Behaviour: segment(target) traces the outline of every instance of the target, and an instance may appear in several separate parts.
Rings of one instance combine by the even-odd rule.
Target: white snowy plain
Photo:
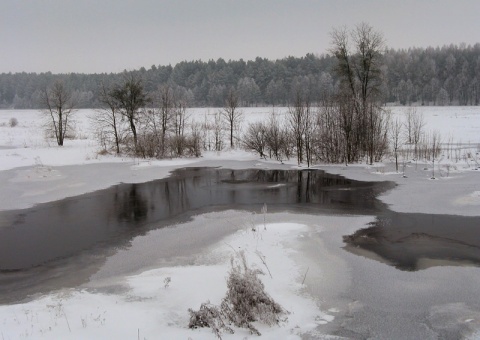
[[[215,335],[208,329],[188,330],[188,308],[197,309],[202,302],[209,301],[217,305],[225,293],[230,257],[240,249],[244,249],[250,264],[266,272],[261,278],[269,294],[290,312],[286,321],[274,327],[257,326],[265,339],[296,339],[333,320],[336,309],[329,305],[326,313],[321,302],[310,297],[304,279],[306,263],[302,261],[299,244],[302,233],[318,226],[287,222],[283,223],[255,224],[255,231],[247,224],[234,233],[202,250],[194,264],[146,268],[142,271],[114,278],[127,289],[107,294],[82,287],[63,289],[20,303],[0,306],[0,329],[2,340],[24,338],[39,339],[212,339]],[[66,141],[63,148],[44,136],[41,113],[33,110],[17,111],[2,110],[0,114],[0,180],[4,181],[0,188],[0,210],[23,208],[107,187],[122,182],[141,182],[164,177],[173,169],[188,166],[223,166],[229,168],[243,168],[248,167],[273,168],[280,165],[276,161],[259,161],[255,154],[237,150],[229,150],[218,153],[207,153],[200,159],[145,160],[97,154],[100,148],[94,137],[88,116],[95,112],[91,110],[79,110],[76,115],[76,138]],[[370,166],[363,164],[348,166],[316,165],[321,169],[359,180],[393,180],[400,186],[380,197],[395,211],[443,213],[478,216],[480,211],[480,190],[479,171],[474,170],[469,162],[454,163],[450,174],[440,174],[437,181],[430,180],[431,164],[421,164],[421,171],[416,164],[408,163],[406,179],[395,171],[391,162]],[[455,142],[480,143],[480,107],[457,107],[435,108],[417,108],[424,113],[427,129],[438,131]],[[265,119],[271,108],[244,109],[246,121]],[[250,337],[248,331],[237,329],[234,335],[224,334],[225,339],[241,339]],[[199,120],[216,109],[191,109],[192,116]],[[255,252],[264,254],[271,277]],[[18,126],[9,127],[9,118],[17,118]],[[392,108],[394,115],[401,115],[405,108]],[[286,162],[291,168],[298,169],[294,162]],[[469,323],[478,325],[480,320],[469,320]],[[319,261],[320,275],[325,264]],[[354,230],[361,228],[362,224],[350,227]],[[164,279],[172,278],[166,288]],[[286,109],[279,108],[276,112],[285,113]],[[174,228],[185,228],[183,224]]]

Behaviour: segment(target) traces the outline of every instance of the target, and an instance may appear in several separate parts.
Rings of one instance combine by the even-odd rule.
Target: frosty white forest
[[[258,57],[254,60],[233,60],[185,61],[172,65],[155,65],[128,72],[141,78],[146,92],[151,93],[157,91],[159,86],[169,86],[192,107],[222,107],[230,89],[236,89],[240,106],[286,106],[293,101],[298,89],[313,102],[320,102],[328,99],[337,88],[342,77],[334,70],[337,60],[335,54],[331,51],[322,55],[308,54],[303,57],[291,57],[275,60]],[[480,43],[472,46],[466,44],[396,50],[382,47],[382,93],[379,99],[384,103],[394,103],[398,105],[478,105],[480,98]],[[0,73],[0,108],[6,109],[10,108],[23,109],[40,108],[42,91],[56,80],[61,80],[75,96],[78,108],[94,108],[102,106],[100,84],[111,86],[121,81],[124,75],[116,73],[90,74],[72,73],[68,74],[36,73],[24,73]]]

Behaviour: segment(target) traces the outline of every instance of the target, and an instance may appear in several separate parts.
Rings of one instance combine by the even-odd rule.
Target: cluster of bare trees
[[[283,115],[277,115],[274,110],[266,121],[260,121],[248,124],[242,139],[243,146],[247,149],[257,152],[261,157],[275,159],[280,161],[296,157],[297,163],[309,166],[314,162],[331,163],[339,163],[344,162],[348,154],[357,155],[361,153],[360,144],[355,144],[355,134],[344,124],[345,115],[339,115],[339,108],[334,106],[313,107],[300,99]],[[399,169],[399,164],[419,160],[435,163],[439,161],[442,150],[442,139],[438,131],[426,131],[423,115],[414,108],[408,108],[403,115],[392,116],[388,111],[384,111],[380,119],[382,125],[377,125],[378,132],[378,139],[374,140],[375,155],[373,160],[378,161],[385,157],[390,157],[395,161],[397,173]],[[368,149],[364,149],[363,156],[355,161],[364,160],[369,162],[370,158]],[[347,133],[352,133],[349,139]],[[347,144],[347,140],[354,144]]]
[[[417,160],[430,161],[434,166],[437,159],[437,162],[442,150],[441,145],[442,141],[441,136],[438,131],[425,131],[425,122],[422,114],[418,112],[415,108],[410,108],[405,111],[404,117],[396,117],[391,122],[389,131],[390,139],[390,151],[395,160],[397,173],[399,169],[399,157],[404,163],[407,160],[419,161]]]
[[[331,51],[337,61],[335,71],[339,81],[333,92],[323,95],[323,101],[311,103],[309,94],[298,89],[283,121],[280,124],[273,113],[269,121],[250,124],[245,133],[243,142],[246,148],[254,150],[262,157],[287,158],[295,154],[298,164],[305,163],[308,167],[314,161],[349,164],[353,162],[364,161],[370,164],[380,160],[387,155],[392,155],[395,159],[397,171],[400,156],[404,161],[408,158],[416,160],[422,159],[434,162],[440,153],[440,135],[436,132],[426,133],[423,128],[425,124],[422,115],[417,113],[415,109],[407,110],[404,119],[397,117],[392,120],[389,112],[382,105],[384,77],[382,61],[385,45],[382,35],[363,22],[351,30],[339,29],[332,31],[332,46]]]
[[[373,30],[372,26],[362,23],[350,31],[343,29],[333,31],[332,36],[333,45],[331,51],[336,57],[338,61],[336,71],[340,79],[340,87],[337,92],[337,97],[334,101],[342,118],[341,129],[344,135],[346,148],[344,157],[346,163],[354,161],[366,155],[370,164],[381,158],[386,146],[386,126],[384,116],[384,112],[381,107],[381,88],[383,77],[381,68],[382,62],[382,53],[385,47],[385,43],[381,34]]]
[[[125,153],[146,158],[151,157],[159,158],[185,156],[201,156],[200,127],[194,124],[190,125],[188,132],[186,128],[188,118],[186,112],[187,104],[184,98],[177,96],[173,88],[168,86],[160,86],[156,92],[150,94],[145,91],[141,79],[133,76],[126,76],[121,83],[111,88],[102,87],[100,99],[104,106],[92,118],[102,145],[105,150],[113,150],[117,153]]]
[[[306,162],[308,167],[314,160],[334,163],[343,162],[347,164],[365,159],[369,163],[380,160],[388,148],[388,116],[382,106],[381,86],[383,82],[382,67],[382,53],[385,45],[382,35],[366,24],[362,23],[350,31],[343,29],[333,30],[331,52],[336,57],[337,63],[336,71],[339,81],[335,90],[323,96],[323,102],[313,105],[310,95],[299,88],[295,94],[284,125],[283,144],[296,155],[298,164]],[[267,132],[270,127],[264,122],[248,128],[245,138],[245,145],[251,148],[251,144],[257,144],[256,149],[261,155],[272,152],[267,143]],[[263,131],[265,148],[261,148],[258,142],[261,134],[259,131]]]
[[[145,89],[141,78],[126,73],[123,80],[114,86],[108,87],[103,84],[99,90],[99,99],[103,107],[96,110],[91,119],[104,152],[121,153],[146,158],[158,158],[188,156],[200,156],[203,150],[212,150],[219,151],[225,148],[227,144],[225,140],[228,138],[230,148],[236,147],[240,143],[240,129],[244,113],[238,108],[239,98],[237,93],[233,88],[229,90],[224,107],[216,112],[212,118],[206,116],[204,123],[197,122],[187,114],[188,96],[171,86],[159,86],[155,92],[148,93]],[[62,146],[68,131],[72,133],[71,118],[74,112],[75,102],[71,91],[61,82],[56,82],[49,88],[45,89],[43,99],[44,112],[47,119],[47,130],[56,137],[58,145]]]
[[[124,152],[138,156],[160,158],[186,156],[200,156],[203,150],[210,150],[221,151],[227,146],[226,139],[230,148],[234,148],[241,143],[239,133],[244,113],[239,108],[239,97],[236,91],[232,88],[228,91],[224,106],[209,117],[205,116],[205,122],[196,121],[187,114],[188,100],[169,86],[160,86],[156,92],[147,94],[143,87],[141,79],[131,76],[127,76],[122,83],[110,89],[102,87],[102,93],[99,97],[104,106],[93,118],[98,131],[98,135],[105,150],[114,149],[116,153]]]
[[[202,133],[202,141],[203,149],[207,151],[220,151],[227,147],[232,149],[242,144],[241,138],[242,122],[243,124],[244,115],[243,111],[239,108],[239,102],[240,102],[238,93],[233,87],[228,90],[223,108],[217,110],[212,114],[206,113],[203,121],[200,125]]]
[[[349,163],[363,161],[371,164],[390,153],[395,159],[397,169],[400,154],[404,161],[408,158],[416,160],[421,159],[434,162],[439,157],[441,150],[441,139],[438,132],[425,133],[423,116],[414,109],[407,110],[404,120],[397,116],[392,122],[390,113],[382,106],[385,77],[383,63],[383,53],[385,49],[385,43],[382,35],[367,24],[361,23],[352,30],[337,29],[332,32],[332,45],[331,52],[337,60],[335,70],[338,81],[333,91],[323,93],[321,102],[311,101],[311,95],[299,88],[296,93],[283,122],[279,124],[278,120],[272,118],[267,122],[259,122],[249,125],[244,137],[245,148],[256,150],[262,157],[270,156],[279,159],[296,155],[298,164],[305,162],[309,166],[314,161],[333,163]]]
[[[260,156],[265,158],[267,157],[275,159],[279,161],[290,158],[294,152],[290,148],[291,135],[287,127],[285,126],[283,117],[279,117],[273,110],[266,122],[257,122],[249,124],[248,125],[242,139],[243,144],[246,149],[256,151]]]

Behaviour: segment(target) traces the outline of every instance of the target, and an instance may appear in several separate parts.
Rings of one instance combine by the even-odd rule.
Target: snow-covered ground
[[[137,275],[124,277],[119,283],[125,285],[127,292],[108,294],[86,289],[71,289],[47,295],[28,303],[8,306],[0,306],[0,322],[3,339],[34,338],[67,339],[126,339],[139,337],[143,339],[211,339],[213,335],[210,329],[191,330],[187,328],[189,320],[188,308],[198,309],[201,303],[208,301],[219,305],[226,292],[226,277],[229,270],[229,258],[237,251],[244,250],[250,265],[268,273],[256,253],[264,256],[272,277],[265,275],[261,278],[268,292],[286,309],[290,312],[287,322],[282,322],[280,326],[271,328],[259,325],[259,330],[268,339],[278,339],[297,338],[299,334],[312,330],[317,325],[330,321],[333,317],[320,311],[313,300],[302,292],[302,267],[295,262],[290,255],[295,249],[295,239],[308,228],[304,225],[291,223],[277,223],[257,226],[256,232],[249,228],[243,229],[215,244],[204,254],[203,258],[197,258],[195,264],[160,268],[147,270]],[[231,338],[242,339],[249,335],[248,331],[239,329]],[[172,281],[165,281],[168,277]]]
[[[3,339],[97,339],[110,338],[171,339],[175,338],[210,339],[214,336],[209,329],[188,330],[188,308],[196,309],[207,300],[217,305],[225,293],[230,256],[240,249],[245,249],[250,263],[267,272],[256,251],[264,255],[271,274],[262,276],[267,292],[290,312],[287,321],[278,326],[259,328],[264,338],[275,339],[300,338],[328,338],[330,329],[351,329],[341,335],[355,338],[355,332],[375,338],[409,337],[420,334],[425,338],[435,338],[447,328],[462,330],[463,335],[480,329],[480,307],[476,299],[473,303],[462,291],[471,292],[480,279],[479,268],[436,268],[423,271],[416,277],[375,261],[367,260],[343,251],[341,237],[365,226],[373,217],[304,216],[295,214],[268,214],[266,231],[260,219],[247,223],[245,212],[228,211],[196,216],[193,221],[170,228],[156,230],[132,240],[129,248],[119,249],[92,275],[89,283],[75,288],[63,289],[16,304],[0,306],[0,331]],[[108,187],[121,182],[141,182],[164,177],[173,169],[186,166],[222,166],[228,168],[298,168],[293,162],[281,165],[273,161],[261,161],[253,154],[237,150],[206,154],[200,159],[149,160],[133,159],[98,154],[99,147],[93,135],[88,118],[94,111],[84,110],[77,112],[75,140],[67,140],[62,149],[44,136],[41,117],[37,111],[0,111],[0,210],[18,209]],[[480,215],[480,170],[475,170],[471,162],[452,162],[449,173],[441,172],[431,181],[431,164],[407,163],[406,178],[395,172],[392,163],[346,166],[320,165],[316,167],[358,180],[392,180],[399,186],[380,197],[393,211],[453,214],[475,216]],[[172,230],[188,233],[195,228],[207,225],[219,225],[234,221],[237,225],[228,236],[209,242],[187,256],[142,267],[140,256],[155,256],[155,239],[165,238]],[[423,112],[427,130],[435,130],[456,142],[480,144],[480,107],[425,107],[416,110]],[[272,108],[244,108],[246,122],[265,119]],[[383,303],[382,310],[389,309],[390,304],[397,304],[383,319],[370,310]],[[428,321],[427,325],[413,325],[415,314],[420,308]],[[201,117],[213,113],[216,109],[191,109],[192,116]],[[225,338],[249,338],[248,332],[239,330],[233,335],[225,334]],[[135,258],[136,270],[123,270],[131,257]],[[401,115],[405,108],[391,108],[394,115]],[[9,120],[14,117],[19,121],[16,127],[9,127]],[[435,291],[444,292],[440,300],[434,295]],[[171,277],[171,283],[165,288],[164,279]],[[345,320],[341,316],[351,318],[338,325],[336,320]],[[394,299],[394,294],[401,294],[402,298]],[[275,112],[286,113],[285,107]]]

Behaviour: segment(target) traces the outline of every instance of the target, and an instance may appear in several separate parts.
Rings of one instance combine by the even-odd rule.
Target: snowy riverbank
[[[479,269],[475,267],[437,267],[416,273],[402,272],[379,261],[372,260],[343,251],[342,236],[364,227],[373,220],[374,216],[315,216],[281,213],[267,215],[266,231],[259,214],[253,220],[250,214],[239,210],[197,215],[192,221],[169,228],[155,230],[133,239],[128,247],[116,250],[91,276],[89,282],[75,288],[61,289],[23,303],[0,306],[0,328],[2,339],[30,338],[95,339],[108,338],[129,339],[175,338],[212,339],[214,334],[208,329],[188,330],[188,308],[197,309],[201,302],[209,300],[216,305],[225,294],[230,257],[239,249],[245,249],[250,263],[267,273],[261,277],[267,292],[292,314],[279,326],[259,328],[265,339],[328,337],[328,333],[352,339],[367,335],[373,338],[421,336],[426,339],[451,334],[467,335],[480,328],[480,307],[478,299],[470,297],[480,279]],[[200,159],[158,160],[143,160],[97,155],[98,146],[89,133],[87,121],[78,122],[82,139],[69,141],[63,149],[46,143],[34,114],[29,112],[29,119],[22,120],[18,114],[19,127],[0,126],[0,210],[18,209],[98,190],[119,183],[138,183],[165,177],[174,169],[187,166],[218,166],[234,169],[259,168],[299,169],[293,161],[282,164],[272,161],[261,161],[254,155],[240,150],[206,154]],[[406,169],[407,178],[394,171],[392,163],[374,165],[332,166],[321,165],[313,167],[354,179],[372,181],[394,180],[399,186],[380,197],[393,211],[480,216],[480,171],[465,163],[456,164],[448,173],[439,173],[433,181],[431,164],[409,163]],[[184,254],[165,259],[155,257],[159,240],[173,240],[180,235],[194,236],[204,228],[214,228],[226,223],[235,224],[227,235],[206,241]],[[240,330],[224,338],[243,338],[250,335],[245,331]],[[256,251],[264,254],[271,278]],[[463,120],[474,127],[479,125],[478,118]],[[9,120],[11,113],[0,112],[1,122]],[[164,288],[164,279],[171,277],[169,286]]]

